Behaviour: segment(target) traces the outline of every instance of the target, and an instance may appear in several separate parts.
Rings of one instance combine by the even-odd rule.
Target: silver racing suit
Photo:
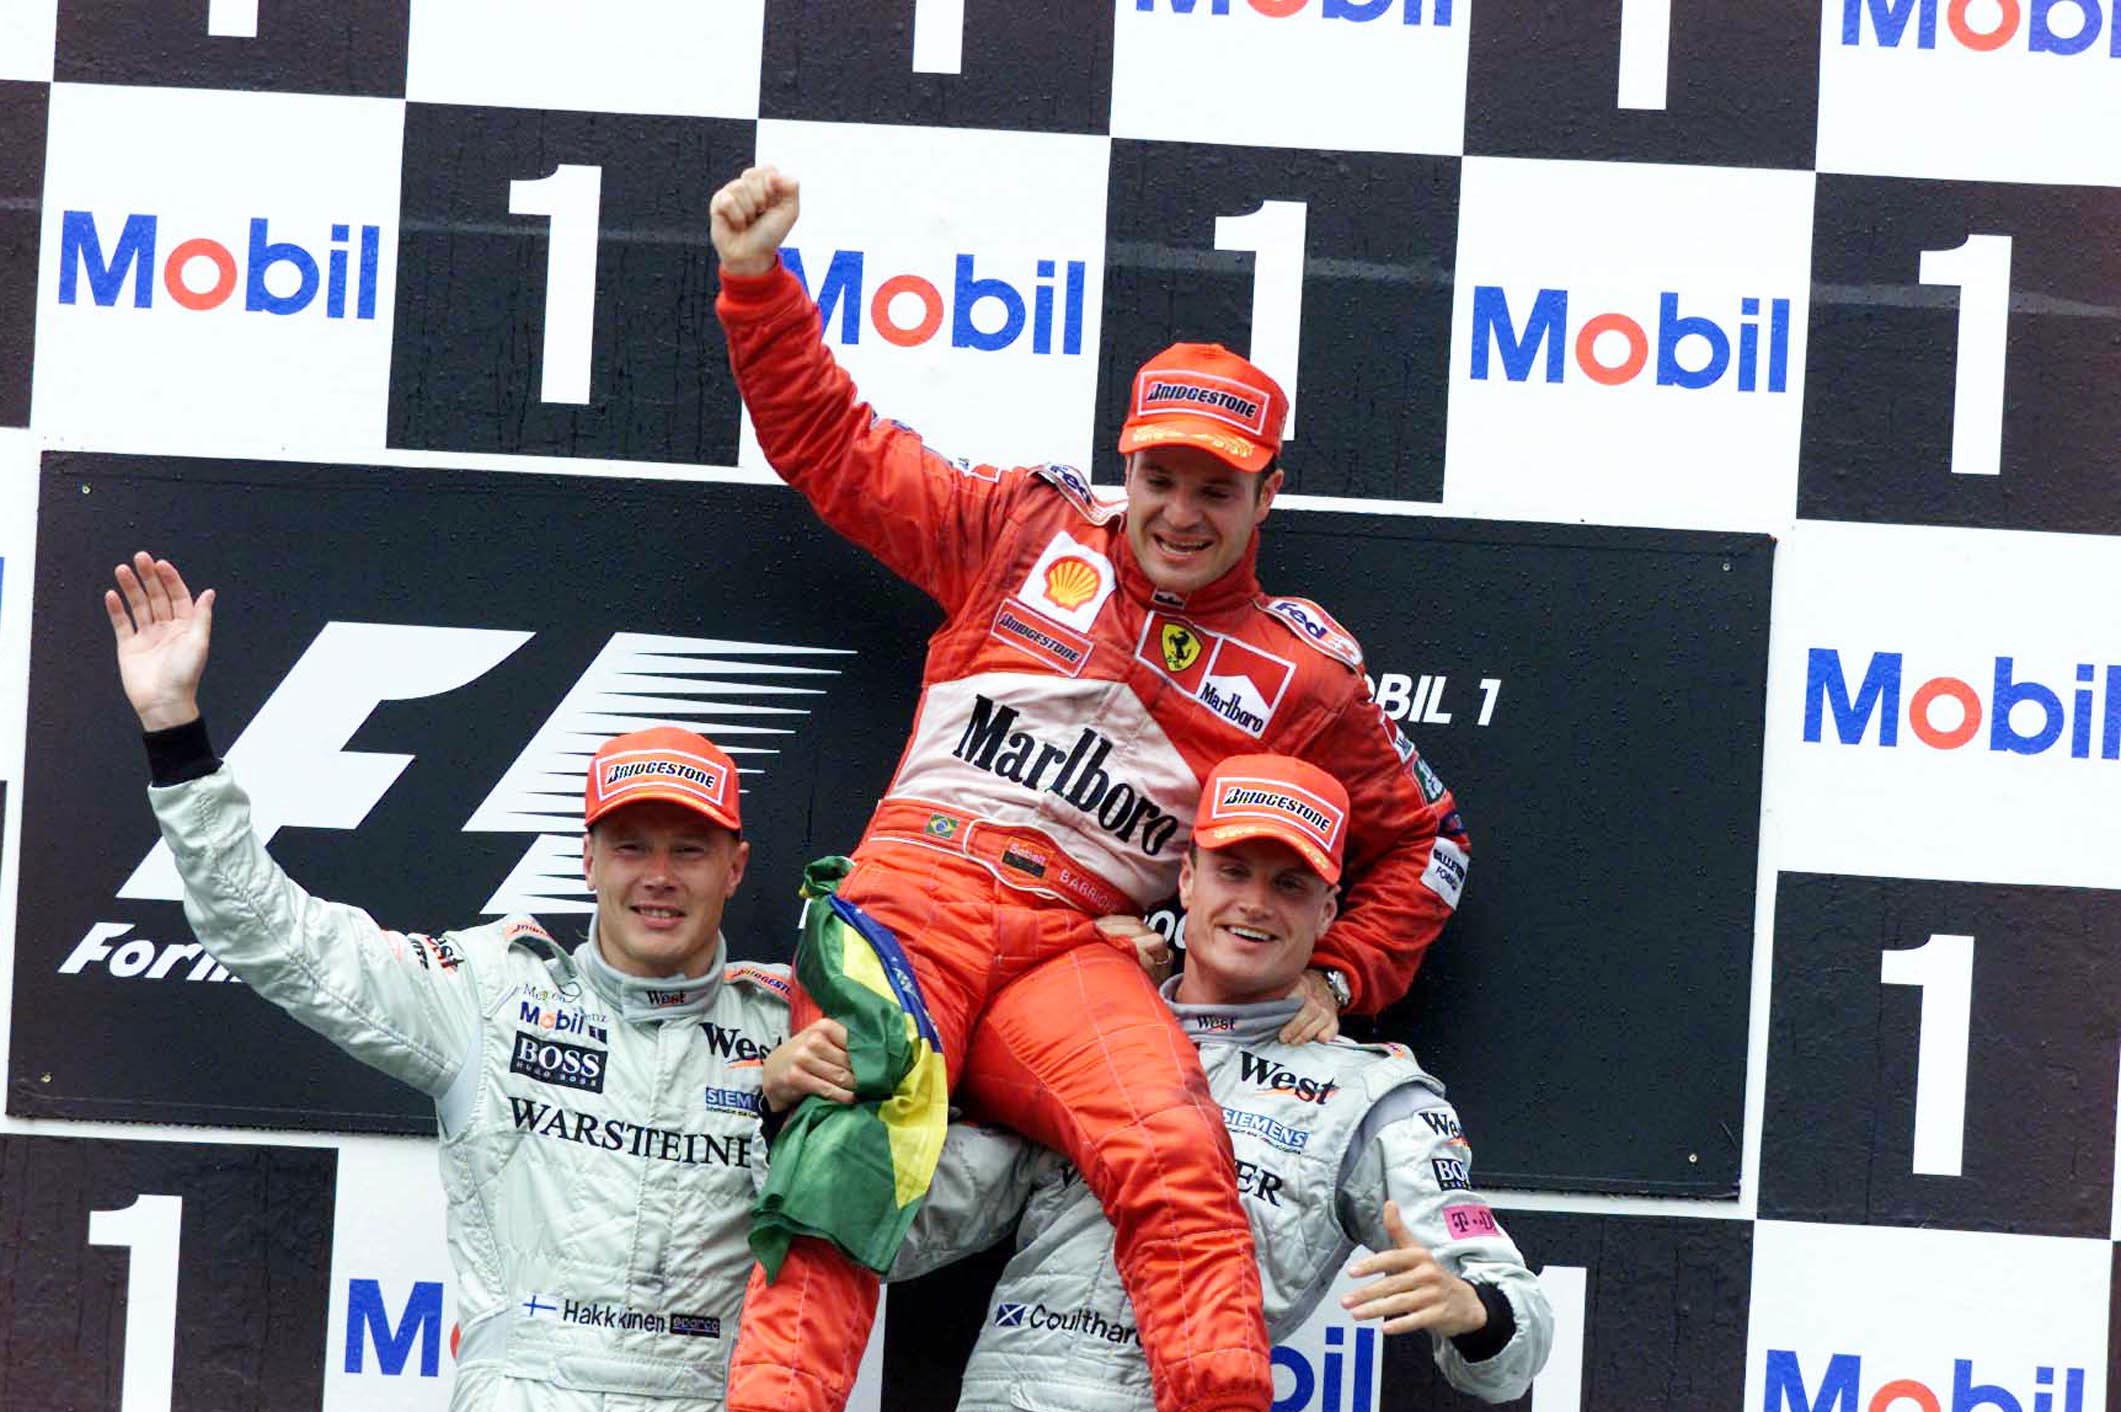
[[[1471,1180],[1471,1152],[1442,1086],[1403,1047],[1339,1041],[1290,1046],[1277,1037],[1300,1003],[1292,999],[1245,1006],[1171,1006],[1197,1049],[1234,1146],[1241,1195],[1260,1260],[1268,1335],[1278,1342],[1301,1326],[1358,1247],[1391,1249],[1382,1211],[1393,1200],[1411,1232],[1446,1268],[1474,1285],[1489,1313],[1490,1328],[1460,1339],[1433,1338],[1435,1361],[1453,1387],[1493,1402],[1521,1396],[1547,1359],[1554,1321],[1544,1292]],[[1114,1233],[1080,1174],[1060,1157],[995,1130],[955,1125],[935,1183],[892,1276],[910,1278],[994,1243],[1022,1210],[1017,1250],[1003,1273],[964,1378],[960,1412],[1148,1412],[1154,1401],[1132,1309],[1113,1263]]]
[[[386,931],[361,910],[312,898],[279,868],[253,834],[248,800],[225,766],[198,779],[149,791],[184,884],[186,913],[205,948],[258,993],[356,1058],[434,1097],[462,1335],[452,1412],[609,1412],[647,1407],[719,1408],[751,1259],[746,1243],[749,1205],[766,1163],[759,1118],[762,1059],[787,1032],[787,967],[726,964],[723,946],[705,979],[648,981],[610,969],[591,938],[568,953],[534,920],[520,916],[435,937]]]

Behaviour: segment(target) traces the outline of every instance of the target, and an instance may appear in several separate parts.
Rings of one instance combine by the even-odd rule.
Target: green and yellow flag
[[[948,1092],[944,1056],[912,969],[893,934],[835,893],[851,864],[838,857],[815,861],[805,869],[803,895],[806,899],[795,976],[823,1012],[845,1025],[856,1100],[847,1105],[809,1097],[798,1106],[774,1141],[767,1180],[755,1204],[749,1244],[769,1280],[776,1279],[790,1243],[797,1235],[828,1239],[851,1258],[880,1274],[888,1270],[934,1175],[948,1127]]]

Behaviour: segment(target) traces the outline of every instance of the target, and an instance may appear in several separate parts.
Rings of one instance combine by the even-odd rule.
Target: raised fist
[[[778,252],[799,215],[799,186],[795,179],[770,166],[754,166],[722,187],[710,201],[711,238],[725,273],[742,276],[767,273],[778,260]]]

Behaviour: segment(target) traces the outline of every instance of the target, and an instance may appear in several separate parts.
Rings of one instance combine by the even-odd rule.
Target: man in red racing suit
[[[1313,602],[1265,595],[1254,578],[1257,532],[1282,477],[1273,466],[1287,399],[1263,372],[1217,346],[1180,345],[1142,370],[1126,434],[1128,501],[1101,499],[1071,467],[1004,470],[947,460],[864,404],[822,342],[819,310],[776,256],[797,214],[795,182],[757,167],[716,194],[712,215],[722,277],[718,305],[739,387],[769,462],[830,524],[936,600],[948,616],[930,643],[914,732],[839,892],[893,932],[912,961],[956,1091],[973,1110],[1067,1154],[1096,1191],[1111,1220],[1160,1409],[1265,1409],[1273,1397],[1257,1276],[1224,1126],[1193,1051],[1132,956],[1101,937],[1093,918],[1143,909],[1173,895],[1204,777],[1223,756],[1272,750],[1312,760],[1346,783],[1352,817],[1318,821],[1346,831],[1348,875],[1339,918],[1317,945],[1314,982],[1346,1008],[1371,1013],[1400,997],[1457,900],[1467,849],[1451,796],[1369,695],[1356,642]],[[874,1315],[877,1279],[826,1242],[798,1238],[772,1285],[756,1269],[727,1393],[731,1412],[843,1407]],[[975,1026],[996,1063],[961,1071]],[[799,1001],[792,1031],[816,1016]]]

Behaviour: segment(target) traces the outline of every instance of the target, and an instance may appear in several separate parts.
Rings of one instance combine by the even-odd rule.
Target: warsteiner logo
[[[952,753],[961,760],[1034,791],[1045,790],[1089,816],[1122,843],[1138,842],[1142,852],[1155,857],[1168,845],[1181,823],[1177,815],[1160,807],[1144,790],[1124,780],[1114,781],[1103,767],[1113,748],[1112,740],[1085,726],[1067,748],[1046,742],[1016,727],[1020,712],[978,694],[964,730]]]

